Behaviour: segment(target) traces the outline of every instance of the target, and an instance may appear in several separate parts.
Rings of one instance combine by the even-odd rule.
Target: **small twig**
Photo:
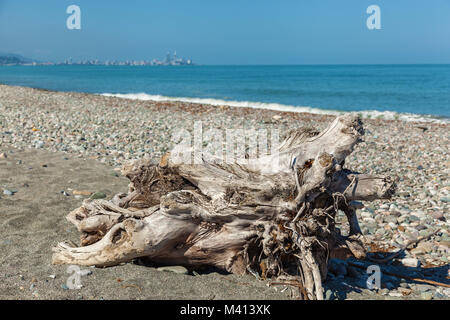
[[[294,223],[296,222],[301,215],[305,209],[306,206],[304,201],[302,204],[302,206],[295,217],[292,221]]]
[[[356,180],[356,176],[353,176],[353,178],[351,182],[346,188],[343,193],[343,195],[346,195],[345,194],[350,187],[354,184]],[[345,196],[344,196],[345,200],[346,202],[346,200]]]

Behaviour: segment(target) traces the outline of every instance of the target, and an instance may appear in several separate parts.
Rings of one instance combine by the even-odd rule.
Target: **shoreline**
[[[131,264],[103,269],[91,269],[93,274],[82,279],[84,287],[81,291],[63,289],[67,275],[65,266],[50,265],[51,247],[63,239],[78,241],[78,231],[64,219],[70,211],[80,206],[84,197],[74,195],[74,190],[87,190],[91,192],[104,192],[108,198],[127,189],[127,179],[117,176],[115,169],[128,160],[149,157],[156,161],[174,146],[170,136],[180,130],[191,132],[195,121],[201,121],[205,132],[209,127],[221,130],[244,128],[267,129],[278,128],[281,136],[289,130],[304,126],[323,129],[335,116],[197,104],[182,102],[159,102],[123,99],[83,93],[55,91],[0,85],[0,154],[5,153],[6,157],[0,155],[0,222],[5,231],[0,246],[5,253],[1,258],[0,271],[5,280],[0,285],[0,297],[8,299],[152,299],[197,299],[271,299],[290,298],[285,294],[266,287],[266,283],[257,281],[249,275],[242,277],[212,273],[195,276],[161,272],[153,268]],[[397,120],[364,119],[365,137],[346,161],[346,168],[370,174],[392,175],[399,178],[397,194],[390,200],[378,200],[357,211],[362,230],[367,240],[375,245],[371,250],[392,252],[409,241],[428,234],[437,229],[442,230],[430,239],[408,250],[392,263],[402,266],[402,259],[407,258],[420,264],[421,268],[405,268],[405,272],[420,272],[420,276],[441,281],[447,276],[450,254],[450,190],[449,125],[426,122],[408,122]],[[347,267],[345,275],[331,275],[324,286],[331,289],[335,285],[342,298],[365,299],[450,299],[450,290],[418,284],[383,275],[383,289],[376,292],[364,288],[366,274]],[[340,214],[335,218],[342,233],[348,232],[344,214]],[[343,289],[342,280],[352,285]],[[142,288],[142,294],[136,287]]]
[[[267,110],[277,112],[298,113],[302,114],[306,113],[315,115],[336,116],[349,113],[359,115],[362,119],[369,120],[386,120],[431,123],[450,125],[450,117],[438,115],[409,113],[387,110],[383,111],[375,110],[343,111],[331,109],[296,105],[290,105],[268,102],[227,100],[208,98],[176,97],[165,96],[157,94],[137,93],[92,93],[73,91],[60,91],[43,88],[13,85],[4,84],[0,82],[0,86],[5,86],[23,88],[27,88],[47,92],[98,95],[108,97],[115,97],[128,100],[149,101],[157,103],[186,103],[198,105],[204,105],[220,107],[224,106],[236,108],[246,108],[260,110]]]
[[[281,112],[300,113],[305,113],[336,116],[346,114],[356,114],[365,119],[394,120],[413,122],[418,122],[450,124],[450,117],[436,115],[407,113],[385,110],[386,111],[371,110],[349,111],[343,111],[331,109],[310,107],[311,106],[302,106],[288,105],[277,103],[249,101],[223,100],[219,99],[205,98],[177,97],[173,97],[158,95],[143,93],[100,93],[99,95],[110,97],[116,97],[124,99],[135,100],[159,102],[183,102],[197,104],[204,104],[216,106],[223,105],[238,108],[248,108],[260,110],[269,110]]]

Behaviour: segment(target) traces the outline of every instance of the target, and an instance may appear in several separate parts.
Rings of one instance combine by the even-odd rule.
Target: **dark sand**
[[[67,154],[33,150],[20,151],[14,150],[4,150],[8,155],[8,159],[0,159],[0,187],[18,191],[14,196],[0,195],[0,218],[2,237],[0,244],[0,299],[284,299],[289,298],[288,290],[282,293],[267,285],[267,281],[257,281],[252,275],[240,276],[219,273],[207,270],[197,276],[158,271],[154,268],[131,263],[108,268],[81,268],[91,270],[93,274],[81,276],[82,290],[71,290],[63,287],[71,274],[67,273],[68,266],[56,266],[51,264],[52,247],[59,242],[67,239],[78,243],[79,232],[64,218],[70,211],[80,206],[82,199],[76,199],[73,195],[71,189],[79,190],[104,191],[110,199],[114,194],[127,190],[128,180],[123,177],[115,177],[112,168],[93,160],[83,160]],[[61,194],[64,189],[70,196]],[[55,275],[54,280],[50,276]]]

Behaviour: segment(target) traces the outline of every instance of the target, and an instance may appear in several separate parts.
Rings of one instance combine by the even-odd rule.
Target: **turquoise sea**
[[[0,83],[56,90],[118,95],[127,98],[150,100],[181,100],[219,105],[248,106],[252,107],[325,113],[336,113],[336,111],[357,111],[369,117],[401,118],[406,119],[426,118],[437,119],[447,122],[450,117],[450,65],[301,65],[247,66],[95,66],[62,65],[58,66],[0,66]]]

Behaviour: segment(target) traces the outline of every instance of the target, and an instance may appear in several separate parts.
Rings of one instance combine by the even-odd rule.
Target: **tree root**
[[[176,155],[166,154],[157,165],[147,160],[137,160],[124,166],[122,173],[130,179],[129,191],[115,196],[112,201],[98,200],[85,200],[81,207],[71,212],[66,218],[81,231],[81,248],[61,243],[55,248],[52,260],[53,264],[69,264],[111,266],[143,257],[156,263],[185,265],[190,267],[209,265],[237,274],[253,272],[260,278],[289,279],[290,283],[296,283],[300,293],[304,299],[324,299],[322,283],[326,276],[328,258],[341,255],[365,257],[365,250],[360,239],[361,233],[355,211],[362,201],[390,198],[396,189],[394,179],[357,173],[343,168],[345,159],[353,150],[354,145],[360,141],[364,131],[359,117],[346,115],[336,118],[322,133],[303,129],[291,132],[284,141],[276,154],[256,159],[240,159],[233,163],[222,163],[206,160],[212,157],[200,157],[194,165],[176,162]],[[342,237],[335,226],[336,210],[344,210],[350,226],[350,237]]]

